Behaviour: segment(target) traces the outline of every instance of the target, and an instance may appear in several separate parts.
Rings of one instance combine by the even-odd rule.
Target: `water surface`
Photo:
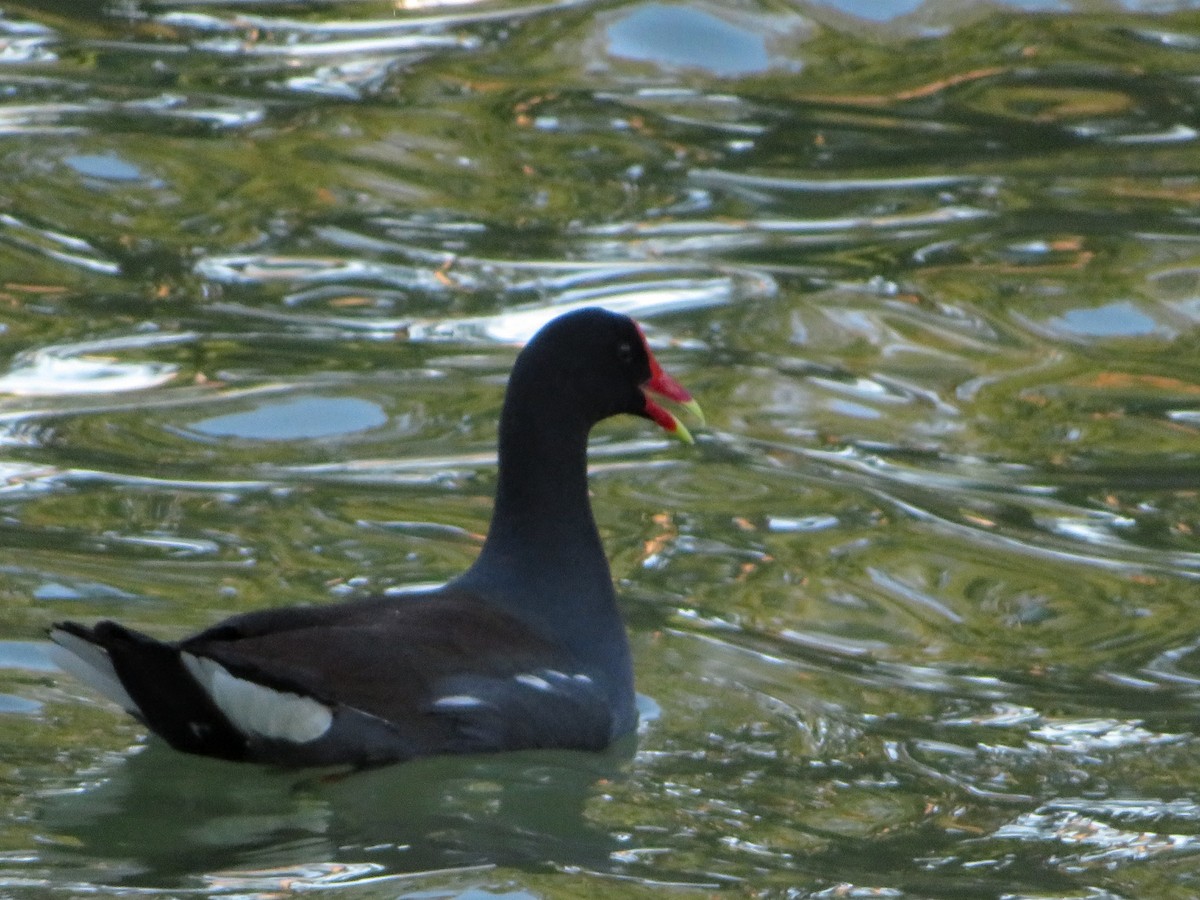
[[[738,896],[1180,898],[1200,893],[1200,602],[1200,161],[1196,94],[1200,20],[1187,4],[965,3],[462,3],[46,2],[8,4],[0,22],[0,895],[27,897],[134,894],[262,897],[309,890],[345,897],[648,896],[671,886]],[[604,423],[593,436],[593,500],[629,622],[645,716],[639,739],[601,756],[550,754],[423,762],[340,779],[180,757],[48,663],[43,632],[56,619],[113,617],[173,637],[238,611],[436,583],[462,570],[477,553],[494,485],[494,425],[516,347],[559,311],[593,303],[637,315],[663,364],[701,399],[711,424],[688,449],[632,419]]]

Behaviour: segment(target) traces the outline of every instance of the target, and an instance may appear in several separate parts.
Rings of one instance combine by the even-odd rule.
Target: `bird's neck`
[[[496,584],[508,586],[522,595],[544,595],[551,591],[569,591],[581,599],[600,591],[605,599],[612,596],[610,572],[591,509],[587,477],[587,443],[589,424],[572,416],[566,404],[538,404],[513,399],[511,390],[500,421],[498,481],[493,515],[485,545],[475,566]]]
[[[500,423],[498,483],[491,525],[479,558],[455,583],[516,617],[566,647],[583,673],[593,676],[609,695],[618,732],[628,730],[636,719],[630,651],[612,583],[608,562],[594,521],[588,493],[587,468],[587,441],[591,423],[579,417],[573,398],[555,396],[551,388],[543,391],[518,390],[511,381]]]

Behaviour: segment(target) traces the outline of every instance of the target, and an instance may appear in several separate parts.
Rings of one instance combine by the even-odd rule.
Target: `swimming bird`
[[[646,418],[691,442],[686,427],[659,402],[665,397],[703,420],[699,406],[682,386],[662,370],[632,318],[590,307],[561,315],[544,326],[518,354],[508,383],[499,423],[498,479],[491,523],[479,556],[465,572],[436,590],[318,605],[271,608],[233,616],[179,642],[162,641],[110,620],[91,625],[63,621],[50,628],[54,661],[129,712],[179,751],[284,766],[375,765],[429,755],[548,748],[599,750],[636,728],[637,715],[629,644],[588,495],[586,450],[589,431],[598,422],[624,412]]]

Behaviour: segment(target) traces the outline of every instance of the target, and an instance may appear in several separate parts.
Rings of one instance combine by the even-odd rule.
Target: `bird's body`
[[[603,310],[584,310],[554,319],[522,351],[512,373],[500,422],[498,488],[491,526],[479,558],[465,573],[437,590],[318,606],[282,607],[235,616],[178,643],[162,642],[112,622],[58,624],[50,631],[60,665],[90,683],[180,750],[231,759],[291,765],[374,764],[435,754],[543,748],[601,749],[637,725],[629,647],[587,494],[586,443],[591,425],[618,412],[642,415],[672,430],[683,426],[642,392],[643,388],[692,406],[688,393],[661,371],[632,320]]]

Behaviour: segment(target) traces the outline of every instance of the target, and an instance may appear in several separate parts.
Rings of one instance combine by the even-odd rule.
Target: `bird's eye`
[[[621,342],[617,348],[617,356],[620,362],[624,364],[630,363],[633,358],[633,349],[630,343],[626,342]]]

